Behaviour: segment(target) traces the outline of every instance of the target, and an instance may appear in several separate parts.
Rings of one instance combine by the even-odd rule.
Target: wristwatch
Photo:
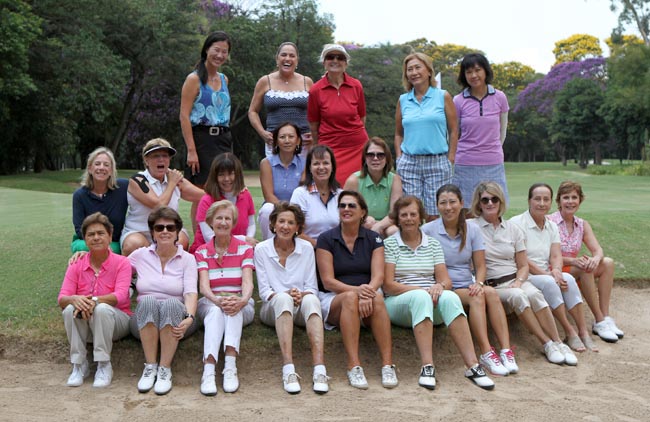
[[[99,298],[96,296],[94,296],[90,299],[95,302],[95,305],[98,305],[99,301],[98,303]]]
[[[194,321],[195,320],[195,316],[191,314],[187,313],[184,314],[184,319],[190,318]]]

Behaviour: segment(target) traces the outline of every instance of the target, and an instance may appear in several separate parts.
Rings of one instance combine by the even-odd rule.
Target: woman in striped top
[[[413,196],[406,196],[396,201],[391,212],[391,219],[397,223],[399,231],[384,241],[385,248],[384,291],[386,295],[385,304],[392,323],[404,327],[412,327],[423,366],[419,379],[419,385],[428,389],[435,389],[435,370],[433,366],[432,347],[433,325],[438,325],[444,322],[467,367],[464,375],[479,387],[490,391],[495,385],[478,363],[471,335],[462,304],[457,294],[452,291],[452,284],[445,264],[443,251],[438,241],[422,232],[420,227],[427,215],[421,201]]]

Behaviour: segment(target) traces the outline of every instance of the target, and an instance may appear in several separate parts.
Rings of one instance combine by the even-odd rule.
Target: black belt
[[[484,282],[489,286],[494,287],[509,281],[515,279],[517,275],[518,274],[515,273],[507,275],[497,278],[489,279]]]
[[[230,132],[230,128],[226,126],[214,126],[198,125],[193,127],[193,129],[209,132],[207,133],[211,136],[218,136],[224,133]]]

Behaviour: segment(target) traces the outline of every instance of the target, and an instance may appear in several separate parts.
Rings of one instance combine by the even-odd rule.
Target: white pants
[[[545,299],[553,310],[564,303],[568,311],[578,304],[582,302],[582,296],[574,277],[568,273],[563,272],[562,275],[568,286],[568,290],[561,290],[553,277],[549,275],[529,275],[529,281],[543,293]]]
[[[262,304],[260,315],[260,319],[265,324],[274,327],[275,321],[282,313],[287,312],[292,315],[294,324],[305,328],[308,319],[312,314],[316,314],[322,319],[320,302],[317,296],[313,294],[305,295],[302,299],[299,307],[294,306],[293,299],[287,292],[282,292],[276,294],[271,300]]]
[[[529,281],[524,281],[519,288],[514,288],[510,286],[514,283],[514,278],[513,280],[494,287],[505,309],[506,313],[514,312],[518,315],[525,311],[526,307],[531,307],[534,312],[538,311],[549,306],[544,297],[543,293],[538,289]]]
[[[66,332],[70,345],[70,361],[74,364],[82,364],[87,358],[86,344],[91,340],[93,344],[93,360],[99,362],[111,361],[112,342],[124,337],[129,334],[129,315],[110,305],[103,303],[98,303],[95,308],[93,314],[89,320],[74,317],[75,308],[70,303],[62,312]]]
[[[247,305],[239,311],[236,315],[230,316],[226,314],[216,305],[206,297],[199,299],[197,311],[197,315],[203,322],[205,330],[204,339],[204,352],[203,356],[204,362],[211,354],[218,362],[219,348],[223,338],[223,345],[224,351],[227,345],[233,347],[238,354],[243,326],[248,325],[253,321],[255,312],[253,299],[250,299]]]

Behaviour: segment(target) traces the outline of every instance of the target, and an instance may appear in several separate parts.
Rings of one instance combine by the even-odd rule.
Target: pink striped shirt
[[[213,241],[204,244],[196,250],[195,256],[199,273],[207,270],[210,282],[210,286],[214,294],[219,295],[242,294],[242,277],[244,268],[249,268],[254,269],[254,260],[253,262],[254,251],[253,247],[231,235],[230,246],[222,258],[222,262],[219,263],[218,258]]]

